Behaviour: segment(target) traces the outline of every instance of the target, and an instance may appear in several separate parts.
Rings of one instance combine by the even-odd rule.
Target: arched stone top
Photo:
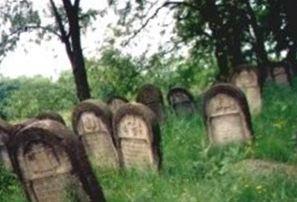
[[[144,84],[138,91],[138,93],[136,99],[137,102],[145,104],[151,104],[149,103],[159,102],[163,104],[163,97],[162,92],[159,88],[152,84]]]
[[[186,89],[181,87],[175,87],[170,89],[167,95],[167,100],[170,105],[174,104],[174,102],[173,98],[174,94],[182,94],[183,96],[183,100],[185,101],[189,101],[194,102],[194,98],[192,94]]]
[[[212,111],[209,111],[210,109],[209,105],[213,104],[212,99],[217,98],[223,97],[227,98],[230,102],[223,101],[220,105],[221,107],[219,110],[225,110],[224,105],[227,107],[232,108],[230,109],[236,111],[241,110],[244,115],[245,120],[249,131],[253,132],[252,128],[251,117],[248,105],[247,100],[244,94],[240,89],[233,85],[224,83],[221,83],[216,85],[212,87],[205,93],[203,103],[203,116],[205,124],[207,124],[207,120],[209,119],[210,114],[208,114]]]
[[[51,111],[46,111],[42,112],[35,117],[38,120],[44,120],[48,119],[60,122],[61,123],[64,125],[66,125],[66,124],[62,116],[58,113]]]
[[[79,133],[78,129],[78,125],[80,118],[83,113],[92,113],[96,116],[100,118],[108,128],[107,128],[110,134],[112,134],[112,128],[111,130],[112,122],[112,114],[108,106],[104,103],[100,101],[96,100],[87,100],[82,102],[73,109],[72,116],[72,123],[73,129],[77,135]]]
[[[237,86],[250,87],[262,87],[261,76],[259,71],[253,66],[245,64],[244,64],[236,67],[234,70],[230,80],[231,82],[232,83]]]

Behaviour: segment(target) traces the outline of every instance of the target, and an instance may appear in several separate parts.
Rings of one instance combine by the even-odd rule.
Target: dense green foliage
[[[295,104],[297,100],[297,82],[295,79],[293,87],[280,86],[270,83],[266,84],[263,90],[264,96],[264,105],[263,112],[258,116],[253,118],[253,126],[255,133],[255,141],[242,145],[232,145],[221,148],[210,147],[200,113],[192,117],[181,119],[170,113],[167,122],[161,126],[162,134],[163,165],[160,173],[135,171],[135,170],[116,172],[118,171],[102,171],[96,169],[96,173],[103,188],[108,201],[215,201],[260,201],[294,201],[297,197],[297,167],[294,167],[294,172],[290,174],[283,172],[260,172],[268,168],[260,167],[254,172],[244,171],[238,163],[245,159],[261,159],[285,165],[295,165],[297,161],[296,147],[297,111]],[[13,188],[8,191],[1,191],[0,199],[13,199],[13,201],[23,201],[23,196],[14,178],[6,174],[1,174],[0,184],[10,184]]]

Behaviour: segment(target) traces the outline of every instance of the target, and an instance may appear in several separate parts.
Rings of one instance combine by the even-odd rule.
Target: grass
[[[277,201],[297,201],[297,175],[291,176],[281,172],[272,172],[265,174],[238,171],[234,165],[245,159],[261,159],[271,161],[276,161],[283,164],[293,165],[297,164],[297,138],[297,81],[294,81],[292,88],[270,84],[266,85],[263,90],[263,112],[258,116],[253,118],[253,126],[255,133],[255,141],[242,145],[230,145],[223,148],[214,148],[210,147],[200,114],[183,119],[178,118],[173,115],[169,115],[167,122],[162,125],[162,141],[163,161],[160,173],[149,172],[143,172],[135,170],[119,171],[109,171],[95,170],[97,176],[104,191],[107,200],[116,202],[127,201],[141,202],[146,201],[194,202],[199,201],[217,202],[226,201]],[[0,188],[0,201],[23,201],[23,195],[15,179],[5,179],[15,188],[4,193]],[[2,188],[3,180],[0,176],[0,183]]]

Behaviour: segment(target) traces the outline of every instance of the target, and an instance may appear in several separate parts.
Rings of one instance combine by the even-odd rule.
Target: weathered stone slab
[[[280,66],[282,65],[273,67],[272,71],[272,75],[274,80],[277,84],[290,85],[290,78],[289,74],[286,69],[285,66]]]
[[[133,103],[134,104],[127,104],[123,106],[119,109],[115,115],[113,122],[113,126],[118,147],[121,166],[125,168],[137,168],[144,169],[146,168],[159,169],[161,164],[160,133],[159,125],[155,114],[147,107],[145,105]]]
[[[137,97],[136,96],[136,101],[143,104],[147,106],[155,113],[157,118],[159,121],[163,121],[165,119],[164,110],[164,105],[163,96],[161,90],[155,86],[151,84],[145,84],[139,89]]]
[[[107,102],[107,103],[113,114],[115,114],[115,113],[119,108],[129,102],[128,101],[126,98],[125,98],[118,96],[113,96],[109,98]]]
[[[252,128],[249,109],[246,98],[242,91],[236,87],[228,84],[218,84],[208,90],[205,94],[203,108],[204,119],[209,137],[211,142],[215,144],[225,144],[233,142],[242,142],[251,139],[252,135]]]
[[[79,201],[105,201],[103,193],[100,186],[96,180],[95,176],[92,172],[90,165],[83,147],[74,134],[62,124],[58,122],[50,120],[35,121],[35,122],[20,130],[9,142],[9,149],[14,169],[18,175],[23,184],[29,200],[35,202],[46,202]]]
[[[99,167],[104,168],[117,168],[119,164],[118,156],[116,148],[112,131],[112,115],[107,105],[99,101],[92,100],[88,100],[81,103],[73,110],[72,121],[73,128],[75,132],[79,137],[84,146],[89,158],[93,164]]]
[[[192,95],[189,91],[183,88],[177,87],[176,87],[169,90],[167,97],[168,102],[170,105],[178,115],[190,114],[194,114],[196,110],[193,96]]]
[[[258,72],[255,68],[248,65],[241,65],[236,68],[231,78],[231,83],[236,86],[244,92],[248,102],[251,113],[256,114],[260,113],[261,111],[262,106],[261,89],[260,77]]]
[[[51,111],[47,111],[43,112],[39,114],[35,117],[38,120],[48,120],[46,119],[57,121],[63,124],[63,125],[67,125],[66,124],[62,116],[59,114],[55,112]]]
[[[12,167],[11,162],[8,151],[7,144],[8,144],[12,129],[12,126],[6,122],[4,120],[0,119],[0,161],[4,166],[6,169],[11,170],[12,170]]]

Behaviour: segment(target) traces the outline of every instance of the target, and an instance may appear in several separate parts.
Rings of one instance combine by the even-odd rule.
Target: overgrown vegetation
[[[181,119],[170,113],[167,121],[162,127],[162,140],[163,164],[160,173],[148,172],[140,172],[135,170],[123,171],[109,171],[95,170],[108,201],[215,201],[277,201],[295,201],[297,197],[297,175],[293,173],[291,175],[285,172],[269,172],[264,173],[260,171],[267,168],[259,167],[256,172],[241,171],[237,165],[245,159],[260,159],[283,165],[293,165],[297,163],[296,145],[297,141],[295,137],[297,129],[296,123],[297,119],[297,109],[295,105],[297,101],[297,80],[294,80],[292,88],[269,83],[264,86],[263,92],[264,98],[263,113],[253,119],[253,125],[255,133],[255,140],[244,145],[232,145],[222,148],[216,148],[210,147],[204,127],[200,111],[193,117]],[[12,175],[1,174],[1,191],[0,201],[24,201],[23,197],[18,184],[13,177],[4,177]],[[2,185],[10,184],[3,190]],[[7,187],[11,188],[7,191]]]

